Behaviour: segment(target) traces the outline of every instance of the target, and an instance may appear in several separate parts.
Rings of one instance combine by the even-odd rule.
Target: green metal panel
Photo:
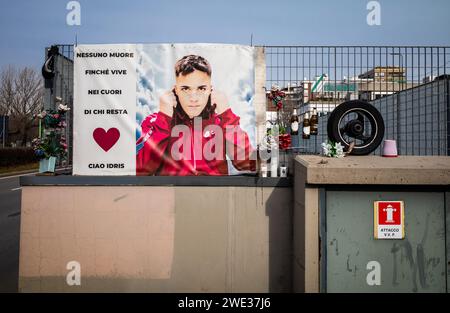
[[[446,270],[447,264],[445,236],[445,193],[417,192],[368,192],[326,191],[326,214],[327,222],[326,245],[326,276],[327,292],[446,292]],[[375,240],[373,232],[373,203],[380,200],[403,200],[405,205],[405,240]],[[376,277],[372,267],[367,269],[368,263],[375,260],[380,266],[380,285],[368,285],[367,277],[371,278]]]
[[[446,257],[447,275],[447,293],[449,293],[450,291],[450,232],[448,231],[450,228],[450,192],[445,193],[446,205],[446,253],[447,259]]]
[[[331,83],[328,83],[324,85],[324,91],[327,92],[354,92],[358,89],[357,88],[356,84],[349,84],[339,83],[335,84]]]

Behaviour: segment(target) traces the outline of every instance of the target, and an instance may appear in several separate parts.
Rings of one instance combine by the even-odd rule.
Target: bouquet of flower
[[[278,128],[277,138],[279,142],[279,149],[283,150],[288,149],[291,145],[291,136],[287,132],[287,123],[284,117],[283,110],[283,105],[284,107],[283,100],[285,99],[286,95],[277,85],[273,85],[267,97],[270,100],[277,110],[277,119],[276,124]]]
[[[32,144],[35,154],[38,159],[41,159],[53,157],[63,157],[67,151],[67,145],[66,140],[64,136],[59,136],[56,132],[52,132],[43,138],[37,138],[33,139]]]
[[[329,157],[337,158],[341,158],[345,156],[345,154],[343,150],[344,148],[340,142],[336,143],[336,142],[329,141],[326,143],[322,143],[322,147],[323,155]]]
[[[291,145],[292,140],[291,135],[284,132],[285,133],[280,133],[279,138],[279,148],[282,150],[287,150]]]
[[[285,128],[281,126],[277,126],[277,130],[275,131],[272,129],[267,129],[265,146],[273,148],[277,146],[276,141],[278,138],[278,148],[282,150],[284,150],[288,149],[291,145],[291,135],[287,133]]]
[[[67,106],[67,105],[60,104],[57,111],[53,110],[46,110],[37,115],[37,117],[41,119],[45,128],[62,128],[66,127],[65,118],[65,113],[69,110],[70,110]]]
[[[282,109],[283,107],[283,100],[286,96],[284,92],[283,93],[277,85],[273,85],[267,97],[271,101],[278,111]]]

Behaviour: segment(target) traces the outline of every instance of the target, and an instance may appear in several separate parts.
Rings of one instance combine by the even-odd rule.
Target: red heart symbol
[[[102,128],[96,128],[93,133],[93,137],[97,144],[106,152],[112,148],[118,140],[120,136],[120,131],[116,128],[111,128],[107,131],[106,131]]]

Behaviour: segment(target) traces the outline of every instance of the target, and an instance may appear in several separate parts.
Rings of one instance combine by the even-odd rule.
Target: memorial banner
[[[232,175],[256,171],[256,122],[254,105],[255,53],[253,47],[221,44],[113,44],[109,45],[79,45],[75,48],[74,65],[74,122],[73,175]]]

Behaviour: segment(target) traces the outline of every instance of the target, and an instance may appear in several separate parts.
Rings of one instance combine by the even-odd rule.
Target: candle
[[[261,169],[261,176],[263,177],[267,177],[268,170],[267,166],[262,166]]]

